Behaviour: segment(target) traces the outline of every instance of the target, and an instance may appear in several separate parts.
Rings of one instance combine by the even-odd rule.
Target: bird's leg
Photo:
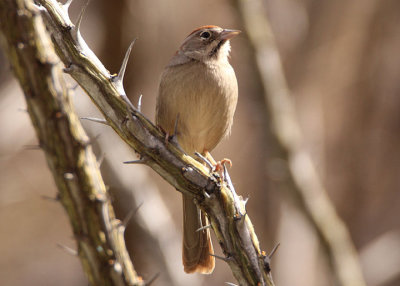
[[[169,137],[170,137],[168,132],[163,129],[160,125],[156,125],[156,126],[158,129],[160,131],[165,134],[164,139],[165,144],[168,145],[169,141]]]
[[[209,152],[208,150],[204,150],[204,155],[207,160],[208,158],[209,163],[210,161],[211,163],[214,167],[218,164],[217,163],[210,153]]]
[[[180,146],[177,138],[178,130],[179,112],[176,117],[175,123],[174,126],[174,131],[172,135],[170,137],[170,141],[175,144],[178,148],[182,150],[182,148]]]
[[[169,143],[169,139],[170,137],[168,131],[167,133],[166,131],[164,140],[166,145],[170,144]]]
[[[164,141],[165,139],[165,143],[167,146],[170,142],[180,150],[183,152],[185,151],[181,148],[181,147],[178,141],[177,134],[178,136],[178,126],[179,114],[178,112],[174,126],[174,130],[172,135],[168,132],[164,131],[162,127],[160,126],[157,127],[162,131],[165,132],[165,136]]]

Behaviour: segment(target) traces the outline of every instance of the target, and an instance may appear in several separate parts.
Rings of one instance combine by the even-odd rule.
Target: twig
[[[69,247],[62,244],[57,243],[57,246],[63,250],[67,253],[73,256],[78,256],[78,252],[75,250]]]

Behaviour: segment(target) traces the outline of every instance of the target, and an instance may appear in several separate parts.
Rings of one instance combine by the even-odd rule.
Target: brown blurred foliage
[[[340,215],[347,224],[361,259],[368,285],[400,285],[400,175],[400,2],[396,0],[319,1],[315,0],[267,0],[264,13],[269,17],[279,48],[289,86],[295,99],[298,118],[306,139],[304,143],[312,156],[322,179]],[[41,150],[27,150],[26,146],[37,144],[28,115],[18,110],[24,107],[23,96],[11,73],[4,55],[0,54],[0,254],[0,285],[87,285],[78,258],[68,255],[57,247],[57,243],[75,247],[67,219],[61,206],[41,196],[55,196],[56,190]],[[263,248],[269,250],[279,241],[281,246],[272,263],[276,285],[334,285],[315,234],[277,182],[286,178],[273,167],[280,162],[279,155],[272,148],[270,126],[253,55],[245,34],[232,42],[231,62],[237,72],[240,98],[231,137],[220,144],[213,153],[216,158],[230,157],[234,164],[230,172],[237,191],[249,200],[247,206]],[[138,37],[126,74],[125,89],[134,103],[142,93],[143,113],[153,119],[158,80],[164,66],[184,38],[192,29],[205,24],[215,24],[223,27],[243,29],[235,7],[231,1],[116,1],[96,0],[90,4],[83,22],[83,37],[111,72],[117,72],[125,50],[133,38]],[[153,232],[147,230],[144,223],[134,219],[127,233],[127,240],[136,269],[145,279],[160,271],[160,276],[154,285],[172,285],[178,281],[159,258],[165,249],[156,243]],[[123,218],[127,212],[141,202],[134,196],[135,190],[119,182],[116,175],[120,170],[110,165],[132,158],[121,157],[116,149],[126,148],[107,128],[84,124],[93,138],[100,134],[96,144],[99,156],[105,152],[104,177],[112,192],[119,216]],[[155,181],[179,231],[181,223],[181,196],[148,169],[119,165],[133,179],[139,174],[154,185]],[[229,269],[222,261],[217,263],[215,274],[204,277],[196,275],[183,278],[195,281],[189,285],[221,285],[226,281],[234,282]],[[93,107],[84,109],[77,107],[81,116],[92,116]],[[72,4],[72,18],[77,16],[81,1]],[[74,97],[75,101],[87,100],[79,88]],[[177,262],[182,254],[178,251],[170,260]],[[144,200],[144,204],[151,210],[152,202]],[[182,269],[176,269],[177,275],[184,276]]]

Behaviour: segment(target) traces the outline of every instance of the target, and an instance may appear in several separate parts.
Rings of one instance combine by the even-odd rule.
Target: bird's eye
[[[211,35],[210,32],[206,31],[202,32],[202,34],[201,32],[200,37],[204,39],[208,39]]]

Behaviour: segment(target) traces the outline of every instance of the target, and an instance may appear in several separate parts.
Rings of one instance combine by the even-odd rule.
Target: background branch
[[[92,285],[144,285],[142,279],[136,274],[126,249],[123,235],[125,227],[116,219],[89,140],[82,128],[72,106],[69,101],[69,91],[66,86],[62,73],[62,69],[46,31],[39,12],[32,1],[24,0],[15,1],[5,0],[0,3],[0,28],[3,35],[3,45],[11,63],[16,77],[24,91],[29,114],[36,131],[40,146],[45,152],[48,165],[52,173],[59,191],[59,198],[69,216],[78,248],[78,253],[87,277]]]
[[[302,131],[298,122],[296,111],[285,77],[279,54],[271,27],[265,13],[265,8],[262,1],[258,0],[235,0],[246,30],[247,34],[254,50],[255,59],[264,89],[265,101],[269,111],[273,131],[276,137],[277,148],[287,161],[290,174],[291,194],[295,199],[297,205],[307,218],[317,233],[324,247],[335,277],[339,284],[345,286],[366,285],[362,273],[357,253],[345,224],[337,214],[333,204],[328,196],[310,156],[305,147]]]

